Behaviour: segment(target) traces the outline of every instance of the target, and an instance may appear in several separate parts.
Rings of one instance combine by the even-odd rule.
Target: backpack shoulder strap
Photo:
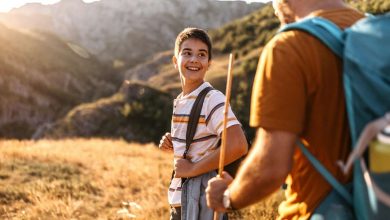
[[[315,168],[326,180],[348,203],[352,205],[352,198],[350,194],[342,184],[335,178],[333,176],[321,163],[315,156],[311,154],[301,141],[298,141],[297,143],[300,149],[305,156],[309,161]]]
[[[326,19],[319,17],[313,17],[315,18],[310,18],[297,22],[286,25],[279,30],[278,33],[287,31],[292,30],[300,30],[310,34],[318,39],[335,53],[338,57],[342,58],[343,50],[344,46],[343,39],[343,31],[337,25],[330,21]]]
[[[183,155],[184,158],[186,158],[188,152],[191,144],[193,140],[197,127],[200,116],[201,111],[203,106],[204,100],[208,92],[214,89],[215,88],[210,87],[206,87],[199,93],[192,107],[189,117],[186,134],[186,149]]]

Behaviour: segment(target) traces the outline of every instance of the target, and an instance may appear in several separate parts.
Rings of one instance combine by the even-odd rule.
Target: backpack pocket
[[[348,202],[342,197],[340,195],[334,188],[322,201],[317,207],[310,217],[310,220],[324,220],[328,219],[335,220],[354,220],[355,218],[353,208],[349,202]],[[352,184],[348,184],[344,187],[350,192],[352,187]]]
[[[389,219],[390,215],[390,207],[386,204],[384,204],[381,200],[377,199],[379,200],[375,200],[374,208],[368,204],[366,204],[366,207],[371,207],[370,210],[369,215],[369,219],[373,219],[382,220]],[[370,175],[372,180],[379,189],[388,195],[390,194],[390,172],[386,172],[388,173],[371,173]]]

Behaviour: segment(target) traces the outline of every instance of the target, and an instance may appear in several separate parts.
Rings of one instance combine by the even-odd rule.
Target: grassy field
[[[0,141],[0,219],[149,219],[169,219],[169,210],[166,198],[166,191],[171,171],[171,155],[160,151],[153,145],[146,145],[132,144],[119,140],[87,139],[71,139],[58,141],[45,140],[39,141],[27,141],[5,140]],[[277,205],[282,197],[280,191],[257,205],[231,215],[231,219],[274,219],[276,215]]]

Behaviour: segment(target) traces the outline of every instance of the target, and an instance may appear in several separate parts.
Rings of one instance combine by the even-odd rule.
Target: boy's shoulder
[[[214,88],[210,91],[209,91],[206,97],[207,98],[211,101],[215,101],[219,99],[223,99],[223,100],[225,99],[225,95],[219,90]]]
[[[220,91],[216,89],[212,89],[207,95],[205,101],[205,103],[207,107],[207,109],[211,110],[213,108],[218,105],[224,104],[225,102],[225,95]]]

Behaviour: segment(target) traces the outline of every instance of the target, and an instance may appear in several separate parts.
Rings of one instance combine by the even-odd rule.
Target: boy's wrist
[[[199,165],[200,164],[196,163],[191,162],[191,165],[192,163],[190,174],[191,172],[191,177],[194,177],[199,175],[202,173],[199,173]]]

